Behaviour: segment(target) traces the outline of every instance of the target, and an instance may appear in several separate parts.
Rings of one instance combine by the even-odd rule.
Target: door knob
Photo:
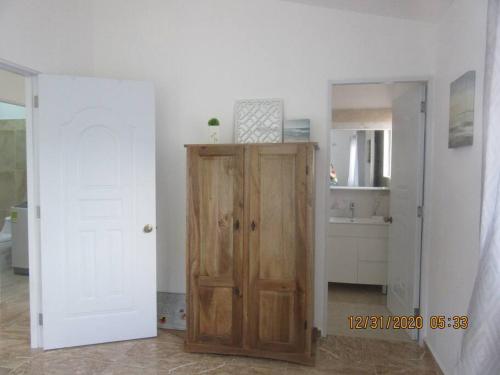
[[[385,217],[384,220],[386,223],[393,223],[393,219],[392,216],[390,217]]]
[[[151,233],[153,230],[153,226],[150,224],[146,224],[148,225],[145,225],[143,229],[144,233]]]

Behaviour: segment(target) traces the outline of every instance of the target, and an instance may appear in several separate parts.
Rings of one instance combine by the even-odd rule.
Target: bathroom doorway
[[[23,345],[29,345],[30,339],[29,276],[28,219],[26,134],[26,106],[25,77],[5,70],[0,69],[0,310],[0,345],[2,340],[11,340],[13,344],[17,342]]]
[[[418,339],[418,333],[423,324],[420,314],[420,267],[423,215],[425,138],[427,82],[407,82],[331,84],[331,101],[330,156],[328,196],[329,210],[327,228],[326,271],[328,287],[328,308],[327,333],[332,335],[365,337],[388,340],[409,341]]]

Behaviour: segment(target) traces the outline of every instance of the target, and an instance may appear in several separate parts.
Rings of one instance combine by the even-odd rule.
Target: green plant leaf
[[[216,118],[212,118],[208,121],[208,125],[211,126],[219,126],[220,124],[219,120]]]

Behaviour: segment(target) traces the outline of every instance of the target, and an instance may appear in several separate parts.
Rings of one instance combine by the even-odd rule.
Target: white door
[[[393,315],[413,316],[419,305],[420,272],[421,234],[422,219],[418,207],[422,205],[423,195],[423,176],[425,115],[422,111],[421,103],[425,100],[425,86],[422,82],[412,84],[395,84],[396,97],[393,102],[392,159],[390,202],[391,215],[393,220],[389,230],[388,269],[388,294],[387,299],[388,307]],[[418,331],[409,331],[410,335],[416,340]]]
[[[39,135],[39,170],[40,190],[43,332],[43,348],[50,349],[156,336],[155,142],[154,89],[150,83],[64,76],[40,75],[38,79],[39,109],[34,125]]]

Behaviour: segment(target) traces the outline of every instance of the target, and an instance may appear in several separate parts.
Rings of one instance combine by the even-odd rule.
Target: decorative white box
[[[279,99],[254,99],[250,100],[240,100],[236,102],[234,113],[234,139],[235,143],[282,143],[283,137],[283,100]]]

